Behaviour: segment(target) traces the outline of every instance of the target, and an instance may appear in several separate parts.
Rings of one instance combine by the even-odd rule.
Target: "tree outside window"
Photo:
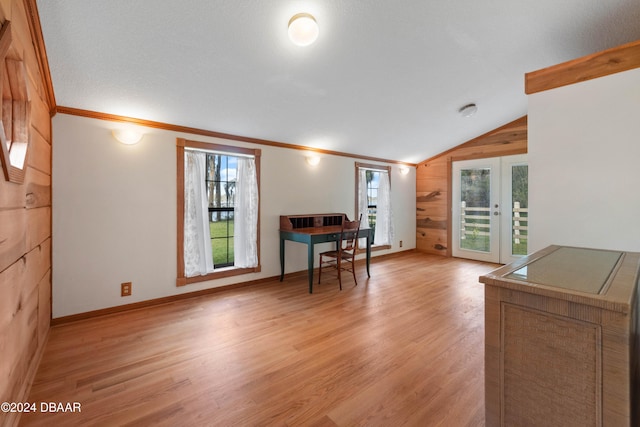
[[[207,189],[209,221],[214,268],[228,267],[234,265],[234,249],[233,245],[234,231],[234,219],[235,193],[237,178],[237,157],[220,154],[207,154],[206,185]]]

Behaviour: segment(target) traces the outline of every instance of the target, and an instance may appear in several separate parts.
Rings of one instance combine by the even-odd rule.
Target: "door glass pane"
[[[490,236],[491,232],[490,219],[490,204],[491,196],[490,192],[491,176],[491,168],[470,168],[461,170],[461,200],[460,219],[461,223],[460,232],[460,248],[470,250],[474,250],[484,252],[490,252]]]
[[[528,223],[528,165],[516,165],[512,167],[512,199],[513,203],[512,210],[512,236],[511,240],[512,244],[512,255],[527,255]]]

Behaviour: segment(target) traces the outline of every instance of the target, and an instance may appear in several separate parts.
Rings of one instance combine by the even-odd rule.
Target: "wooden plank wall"
[[[28,87],[31,103],[31,122],[26,174],[23,185],[8,182],[0,174],[0,402],[20,402],[25,400],[49,332],[51,312],[51,127],[50,108],[32,38],[25,3],[21,0],[0,0],[0,23],[10,19],[13,32],[13,46],[21,52],[28,77]],[[17,414],[0,412],[0,425],[15,425],[18,420]]]
[[[416,171],[416,249],[421,252],[451,256],[451,161],[522,154],[527,152],[527,116],[523,117],[418,164]]]

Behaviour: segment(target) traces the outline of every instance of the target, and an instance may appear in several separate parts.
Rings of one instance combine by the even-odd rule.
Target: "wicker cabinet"
[[[639,357],[640,349],[637,287],[640,255],[636,253],[556,246],[551,246],[479,278],[485,285],[485,376],[486,426],[538,426],[542,425],[583,426],[617,426],[638,425],[639,373]]]

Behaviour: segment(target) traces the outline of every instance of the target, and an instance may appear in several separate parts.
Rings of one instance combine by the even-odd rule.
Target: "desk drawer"
[[[318,235],[314,236],[313,239],[314,243],[331,242],[337,241],[339,239],[340,233],[329,233],[331,234]]]

